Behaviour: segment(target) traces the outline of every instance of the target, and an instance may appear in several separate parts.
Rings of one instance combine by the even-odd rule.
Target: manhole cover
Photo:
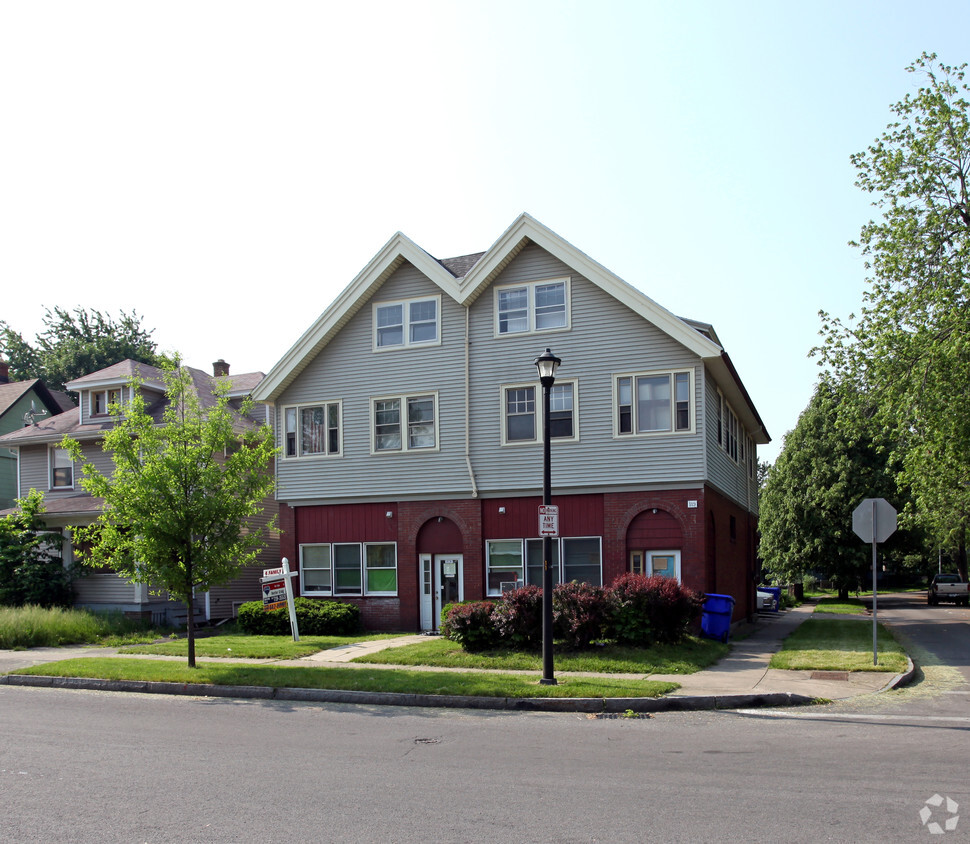
[[[811,679],[816,680],[848,681],[848,671],[814,671],[811,675]]]

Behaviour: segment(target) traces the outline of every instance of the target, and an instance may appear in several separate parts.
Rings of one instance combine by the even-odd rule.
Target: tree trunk
[[[196,668],[195,649],[194,608],[194,603],[192,594],[190,593],[185,600],[187,609],[186,628],[187,638],[188,668]]]
[[[195,649],[194,608],[193,569],[191,553],[191,544],[187,543],[185,558],[185,564],[187,591],[184,597],[187,609],[186,626],[187,642],[188,668],[196,668]]]
[[[968,574],[966,536],[965,529],[960,533],[960,538],[956,560],[956,565],[962,582],[968,582]]]

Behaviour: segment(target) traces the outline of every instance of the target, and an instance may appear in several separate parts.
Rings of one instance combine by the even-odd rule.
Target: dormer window
[[[90,392],[90,416],[103,416],[110,415],[110,406],[120,404],[122,400],[122,392],[120,388],[114,388]]]

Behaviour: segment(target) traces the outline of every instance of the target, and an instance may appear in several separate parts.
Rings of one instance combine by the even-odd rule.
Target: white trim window
[[[74,466],[73,461],[67,449],[52,446],[49,450],[50,474],[50,489],[74,489]]]
[[[503,387],[502,391],[503,413],[503,443],[538,442],[539,428],[536,398],[537,389],[535,385],[516,385]]]
[[[111,415],[110,411],[111,405],[121,405],[124,400],[124,394],[122,388],[108,388],[100,390],[91,390],[88,395],[89,401],[89,416],[92,417],[98,416],[102,417]]]
[[[502,444],[534,443],[542,440],[541,388],[533,384],[507,385],[502,387]],[[558,381],[550,388],[550,439],[578,441],[578,387],[576,381]]]
[[[439,318],[440,312],[440,297],[436,296],[427,298],[389,302],[381,302],[373,304],[374,350],[440,344]]]
[[[285,458],[308,457],[340,456],[342,451],[342,409],[340,401],[301,406],[283,407],[284,453]]]
[[[372,453],[436,450],[438,446],[438,429],[437,392],[423,395],[385,397],[372,399]]]
[[[504,588],[514,588],[507,584],[542,586],[543,560],[543,539],[506,539],[486,541],[486,574],[488,595],[500,595]],[[602,585],[602,543],[600,537],[562,537],[553,539],[551,543],[554,584],[574,581],[590,583],[597,586]]]
[[[545,280],[523,284],[499,286],[495,288],[495,335],[500,336],[509,334],[528,333],[550,330],[565,329],[569,327],[569,286],[567,278]]]
[[[661,576],[675,579],[679,584],[681,580],[680,551],[672,550],[662,550],[660,551],[648,551],[646,556],[647,564],[646,576]]]
[[[687,433],[693,431],[693,370],[633,373],[614,376],[615,431],[617,436],[629,436],[671,433]]]
[[[743,444],[739,447],[739,440],[742,433],[738,418],[726,400],[721,402],[722,414],[722,426],[724,433],[723,447],[728,456],[734,461],[743,463],[744,459],[743,452]]]
[[[657,576],[670,577],[681,583],[681,563],[679,550],[636,550],[631,552],[630,559],[630,571],[635,574],[647,576]]]
[[[392,596],[397,595],[397,563],[395,543],[313,543],[300,545],[300,591],[303,596]]]

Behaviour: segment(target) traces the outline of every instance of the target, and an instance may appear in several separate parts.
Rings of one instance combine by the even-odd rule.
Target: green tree
[[[964,77],[966,64],[954,67],[936,63],[936,54],[924,54],[906,70],[921,76],[925,84],[891,107],[895,119],[868,149],[853,156],[858,186],[872,195],[883,216],[863,226],[858,243],[870,275],[859,317],[850,316],[848,325],[822,312],[824,345],[816,351],[837,378],[855,384],[879,426],[889,434],[900,485],[912,490],[912,498],[901,523],[922,525],[940,547],[957,550],[958,568],[966,578],[966,535],[970,519],[970,271],[970,114]]]
[[[46,607],[69,605],[71,600],[69,575],[64,567],[61,554],[62,538],[60,534],[48,531],[42,517],[44,506],[43,493],[32,489],[26,497],[16,500],[17,511],[0,519],[0,605],[20,606],[31,604]]]
[[[190,371],[180,366],[166,373],[167,401],[160,424],[150,415],[139,390],[127,404],[110,409],[124,418],[104,435],[103,450],[112,457],[113,471],[106,474],[85,458],[77,440],[63,440],[75,460],[83,463],[82,488],[104,501],[103,513],[92,526],[74,529],[89,565],[108,565],[130,581],[150,584],[156,590],[164,589],[187,606],[188,666],[196,667],[192,593],[228,583],[241,567],[253,564],[265,540],[266,529],[255,528],[249,518],[261,513],[274,484],[270,465],[275,453],[271,428],[245,423],[253,405],[248,401],[233,409],[224,388],[216,391],[216,402],[201,402]]]
[[[840,596],[847,597],[850,588],[856,588],[871,565],[871,550],[852,531],[852,511],[864,498],[877,497],[899,500],[892,473],[887,470],[885,450],[863,428],[852,434],[840,419],[855,396],[823,379],[794,429],[785,436],[783,449],[768,472],[759,497],[760,554],[767,570],[783,582],[797,581],[810,572],[820,572],[836,580]]]
[[[134,312],[128,314],[122,311],[117,319],[94,309],[78,308],[71,312],[56,306],[53,310],[47,308],[43,322],[45,327],[32,345],[4,321],[0,321],[0,353],[10,363],[12,380],[42,379],[50,389],[65,390],[65,384],[76,378],[129,359],[157,366],[164,365],[164,359],[156,352],[156,344],[151,338],[152,330],[144,330],[140,317]]]

